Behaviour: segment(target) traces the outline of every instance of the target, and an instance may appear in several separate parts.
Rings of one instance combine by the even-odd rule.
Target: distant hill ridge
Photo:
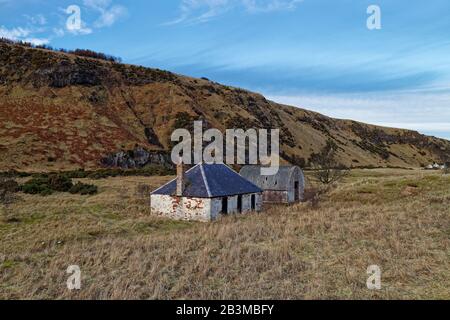
[[[307,166],[312,154],[319,152],[329,138],[339,146],[338,159],[345,165],[353,167],[419,167],[430,163],[443,161],[450,155],[450,141],[426,136],[413,131],[380,127],[349,120],[338,120],[310,111],[279,104],[265,99],[262,95],[212,82],[207,79],[196,79],[160,70],[118,63],[115,59],[99,59],[61,52],[29,47],[0,40],[0,172],[12,169],[30,171],[65,170],[116,165],[125,167],[142,166],[149,162],[165,162],[171,146],[170,135],[175,128],[190,128],[194,120],[202,119],[207,128],[281,128],[282,157],[284,161]]]

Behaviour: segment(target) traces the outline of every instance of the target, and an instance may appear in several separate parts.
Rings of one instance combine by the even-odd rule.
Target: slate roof
[[[186,171],[185,176],[185,180],[186,184],[183,196],[187,197],[210,198],[229,196],[253,193],[261,193],[263,190],[241,176],[225,164],[205,164],[201,163]],[[175,195],[176,191],[176,178],[165,185],[152,192],[152,194],[159,195]]]
[[[277,174],[268,176],[261,175],[261,166],[253,165],[248,165],[241,168],[240,175],[253,183],[263,190],[282,191],[290,190],[293,186],[293,178],[298,178],[301,185],[304,185],[304,176],[302,171],[299,167],[295,166],[280,166]]]

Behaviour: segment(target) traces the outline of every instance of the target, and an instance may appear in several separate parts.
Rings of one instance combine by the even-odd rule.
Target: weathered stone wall
[[[293,186],[287,193],[288,203],[292,203],[296,201],[295,198],[295,190]],[[302,192],[300,188],[299,193],[299,199],[298,197],[299,201],[300,201],[302,197]]]
[[[228,197],[228,214],[233,214],[238,213],[237,206],[238,197],[236,196],[231,196],[233,197]]]
[[[251,198],[252,194],[246,194],[248,195],[243,195],[242,200],[242,212],[244,213],[252,211],[251,204]],[[262,209],[262,194],[254,194],[255,196],[255,211],[261,211]]]
[[[263,202],[268,203],[288,203],[289,196],[288,191],[281,191],[269,190],[265,190],[263,194]],[[293,196],[293,192],[292,190],[292,194]]]
[[[263,196],[264,202],[267,203],[294,203],[295,201],[295,191],[294,186],[287,191],[278,191],[270,190],[264,191]],[[299,193],[299,201],[302,201],[304,198],[304,190],[302,186],[300,186]]]
[[[210,210],[211,210],[210,214],[211,220],[216,220],[221,217],[220,216],[222,211],[222,198],[214,198],[209,201],[211,201]]]
[[[221,217],[222,207],[222,198],[206,199],[200,198],[179,197],[166,195],[151,195],[151,209],[153,214],[179,220],[204,221],[204,222],[216,220]],[[228,214],[238,214],[238,196],[228,197]],[[242,195],[242,213],[247,213],[251,211],[251,194]],[[255,211],[261,211],[263,204],[262,194],[255,194]]]
[[[151,195],[151,207],[152,213],[158,215],[180,220],[203,221],[211,221],[211,199],[181,197],[165,195]]]
[[[257,195],[256,193],[256,211],[259,212],[263,210],[263,195],[262,193],[258,193]]]

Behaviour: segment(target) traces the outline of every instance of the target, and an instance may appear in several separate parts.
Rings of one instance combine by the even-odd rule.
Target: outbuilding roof
[[[292,178],[298,174],[302,184],[304,183],[304,178],[302,170],[296,166],[280,166],[277,174],[273,175],[266,176],[261,174],[261,166],[253,165],[248,165],[241,168],[240,175],[253,183],[263,190],[284,191],[291,189]]]
[[[210,198],[229,196],[253,193],[262,193],[261,189],[241,176],[225,164],[207,164],[201,163],[186,171],[185,176],[185,187],[183,195],[187,197]],[[176,191],[176,178],[165,185],[152,192],[152,194],[159,195],[175,195]]]

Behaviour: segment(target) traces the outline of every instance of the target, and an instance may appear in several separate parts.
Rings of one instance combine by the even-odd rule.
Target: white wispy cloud
[[[111,26],[121,18],[127,15],[127,10],[124,6],[115,4],[110,0],[83,0],[83,6],[80,11],[81,19],[81,28],[69,28],[68,25],[52,25],[43,14],[23,15],[23,25],[10,28],[0,25],[0,37],[6,38],[17,41],[23,41],[31,43],[35,45],[42,45],[50,43],[51,39],[62,37],[68,34],[75,35],[87,35],[93,33],[95,29]],[[61,22],[62,21],[66,22],[65,18],[69,17],[74,14],[73,7],[80,9],[78,6],[70,6],[66,8],[59,8]],[[84,15],[84,11],[88,11],[97,12],[96,20],[92,22],[88,22],[83,19]],[[0,4],[10,2],[10,0],[0,0]]]
[[[179,6],[180,16],[174,20],[165,23],[165,25],[172,25],[180,23],[201,23],[206,22],[235,8],[239,8],[251,13],[266,12],[286,10],[294,10],[302,0],[182,0]]]
[[[55,37],[63,37],[65,34],[65,30],[62,28],[53,28],[53,33]]]
[[[37,14],[35,15],[24,15],[25,18],[32,24],[36,25],[40,25],[42,26],[47,24],[47,20],[45,16],[41,14]]]
[[[285,0],[243,0],[243,3],[246,9],[251,12],[266,12],[284,10],[292,10],[296,8],[298,4],[304,0],[289,0],[291,1]]]
[[[16,41],[22,41],[31,43],[34,45],[40,45],[47,44],[51,41],[47,38],[40,38],[31,36],[35,33],[33,30],[21,27],[18,27],[9,29],[3,26],[0,26],[0,38],[5,38]]]
[[[113,24],[121,18],[127,15],[127,8],[121,5],[117,5],[113,4],[111,0],[84,0],[83,5],[100,13],[100,15],[94,23],[95,28],[100,28],[112,26]]]
[[[28,36],[31,32],[30,30],[25,28],[19,27],[9,29],[3,26],[0,26],[0,37],[9,39],[14,40],[19,40],[23,38]]]
[[[446,91],[440,92],[394,92],[355,94],[301,94],[293,96],[280,96],[272,95],[267,98],[277,102],[319,112],[328,116],[343,119],[350,119],[383,126],[416,130],[423,133],[436,134],[444,138],[450,138],[450,107],[450,92]]]
[[[48,38],[25,38],[24,41],[32,44],[36,46],[38,46],[45,45],[50,43],[50,39]]]
[[[66,27],[67,32],[73,35],[88,35],[94,32],[93,31],[93,30],[87,26],[83,21],[80,28],[78,29],[67,29]],[[56,30],[55,36],[61,35],[64,36],[65,34],[64,30],[63,29],[61,33],[61,29],[60,28],[57,32]]]
[[[24,21],[22,26],[9,28],[4,26],[0,26],[0,37],[5,38],[16,41],[22,41],[30,43],[34,45],[42,45],[50,43],[50,38],[46,36],[42,36],[46,29],[47,20],[45,16],[41,14],[29,15],[24,14]],[[0,0],[0,3],[5,3],[10,1],[4,1]]]

